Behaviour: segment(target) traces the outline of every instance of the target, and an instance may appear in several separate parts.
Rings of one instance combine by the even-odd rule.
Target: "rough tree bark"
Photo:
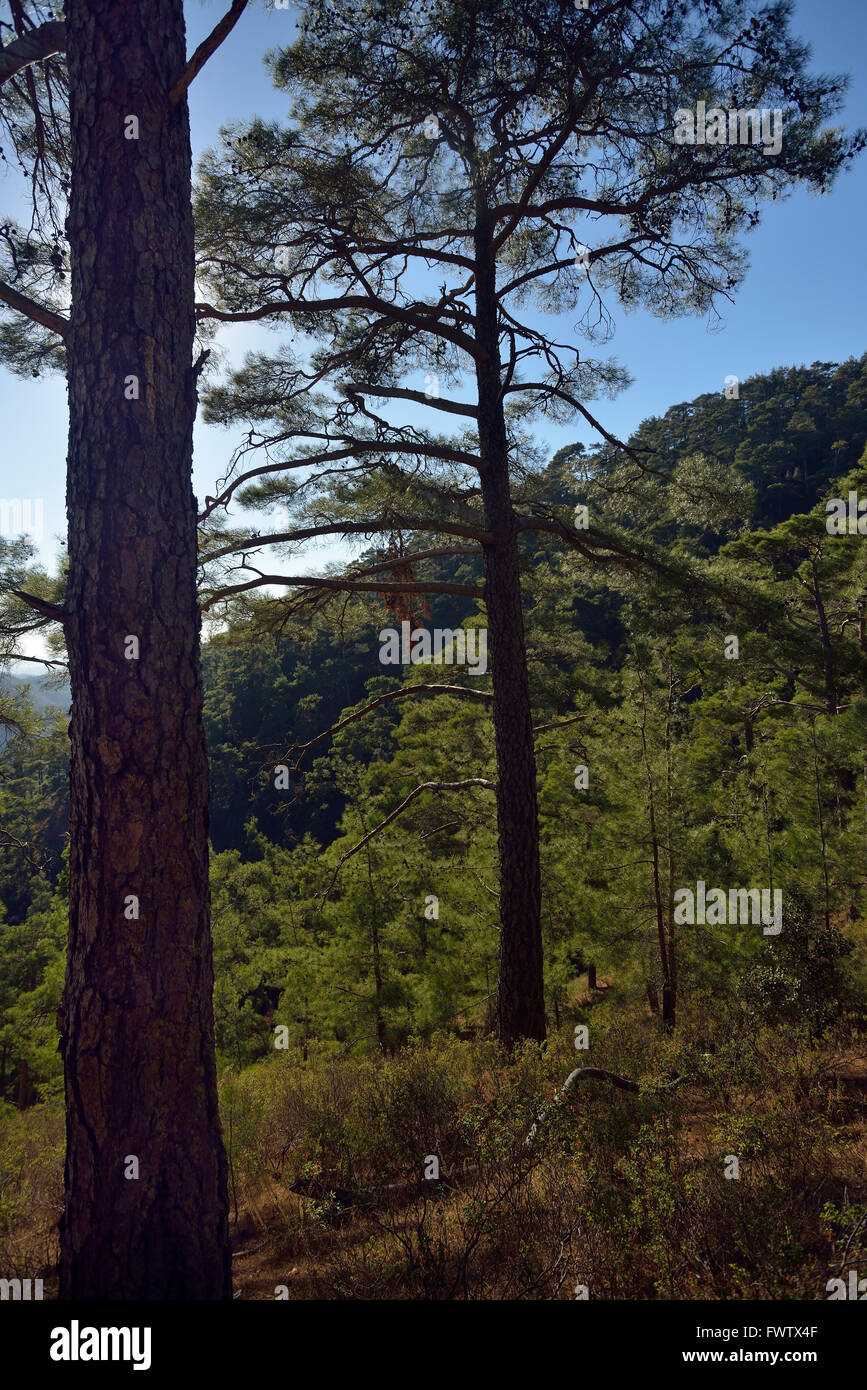
[[[72,270],[72,321],[68,340],[70,423],[68,474],[69,580],[66,627],[72,689],[70,937],[62,1032],[67,1098],[66,1204],[61,1233],[61,1298],[231,1298],[225,1158],[219,1128],[214,1050],[207,849],[207,762],[202,723],[196,571],[196,510],[191,483],[192,431],[197,398],[192,356],[194,329],[194,262],[187,99],[171,104],[168,93],[185,66],[182,0],[66,0],[67,46],[71,101],[72,173],[68,228]]]
[[[535,756],[520,582],[517,522],[510,496],[507,430],[504,416],[498,334],[495,263],[489,216],[479,208],[475,232],[476,322],[479,445],[482,466],[480,478],[486,528],[493,539],[484,545],[485,597],[490,642],[493,713],[497,767],[497,803],[500,881],[500,933],[496,1028],[501,1042],[509,1049],[522,1039],[544,1040],[546,1031],[544,1005],[540,867]]]

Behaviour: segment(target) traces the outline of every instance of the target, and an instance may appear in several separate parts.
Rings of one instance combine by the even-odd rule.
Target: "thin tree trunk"
[[[838,703],[834,665],[833,650],[827,616],[819,586],[817,567],[815,561],[811,565],[812,581],[811,591],[819,625],[823,664],[824,684],[824,699],[828,713],[832,716],[837,715]]]
[[[25,1110],[30,1105],[31,1089],[29,1077],[29,1065],[26,1060],[22,1060],[19,1073],[18,1100],[17,1105],[19,1110]]]
[[[665,910],[661,885],[659,843],[657,826],[655,793],[647,743],[647,707],[643,673],[639,667],[638,674],[642,705],[641,736],[642,752],[648,791],[648,811],[652,853],[652,877],[657,936],[662,974],[662,1022],[664,1031],[671,1032],[675,1025],[675,992],[666,938],[665,919]]]
[[[744,714],[744,727],[745,749],[747,756],[753,752],[754,744],[754,717],[751,710],[747,710]]]
[[[71,100],[72,180],[68,227],[72,268],[72,316],[68,368],[70,426],[67,504],[69,523],[68,642],[72,691],[70,930],[63,1027],[67,1112],[66,1203],[61,1232],[61,1297],[81,1299],[223,1299],[232,1297],[226,1162],[219,1127],[214,1046],[207,848],[207,762],[202,722],[196,570],[196,508],[191,486],[192,434],[196,397],[192,366],[194,270],[187,101],[172,105],[166,95],[185,64],[182,0],[67,0],[68,60]]]
[[[383,983],[379,926],[379,904],[375,893],[370,852],[366,853],[371,907],[371,939],[372,965],[374,980],[374,1004],[376,1037],[380,1053],[384,1055],[386,1051],[386,1040],[385,1027],[382,1011],[382,999]]]
[[[811,719],[810,724],[813,752],[813,766],[816,797],[817,819],[817,827],[819,832],[823,880],[824,902],[824,918],[826,929],[830,929],[830,892],[827,847],[827,841],[822,804],[822,796],[818,752],[815,728],[815,720]]]
[[[670,975],[670,1012],[668,1016],[671,1028],[674,1028],[677,996],[678,973],[677,968],[677,940],[675,919],[674,884],[675,869],[674,856],[674,822],[672,776],[672,751],[671,724],[675,690],[675,683],[670,650],[668,656],[668,692],[665,727],[666,791],[666,866],[667,892],[666,907],[668,922],[668,955]]]
[[[523,1039],[545,1039],[539,843],[535,759],[520,580],[517,524],[510,496],[507,435],[503,407],[494,260],[488,215],[479,207],[475,236],[476,264],[476,322],[479,443],[482,463],[481,486],[486,528],[493,540],[484,547],[486,580],[485,595],[489,632],[497,777],[497,799],[500,888],[500,935],[496,1026],[500,1040],[509,1049]]]

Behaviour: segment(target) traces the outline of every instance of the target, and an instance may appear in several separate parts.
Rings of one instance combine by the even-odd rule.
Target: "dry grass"
[[[812,1047],[791,1029],[759,1030],[731,1013],[710,1030],[704,1008],[700,1031],[685,1020],[674,1039],[661,1039],[642,1015],[611,1028],[594,1021],[592,1062],[642,1082],[636,1095],[590,1080],[550,1113],[531,1154],[523,1143],[534,1120],[576,1062],[569,1025],[541,1051],[530,1046],[508,1067],[490,1040],[442,1037],[389,1058],[370,1057],[303,1065],[288,1053],[221,1081],[224,1127],[230,1159],[236,1297],[272,1300],[279,1285],[294,1299],[568,1299],[582,1283],[594,1299],[822,1299],[842,1260],[855,1269],[867,1259],[867,1208],[867,1063],[860,1035],[846,1026]],[[52,1297],[61,1192],[62,1116],[54,1106],[0,1116],[0,1273],[45,1277]],[[445,1184],[422,1183],[426,1155],[437,1155]],[[725,1178],[726,1154],[739,1156],[740,1178]],[[689,1079],[675,1090],[666,1087],[675,1073]]]

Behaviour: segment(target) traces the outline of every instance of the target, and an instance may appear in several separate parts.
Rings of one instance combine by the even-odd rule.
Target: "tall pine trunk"
[[[232,1297],[225,1161],[219,1127],[214,1050],[207,849],[207,760],[202,726],[196,569],[196,508],[190,479],[196,394],[192,360],[194,328],[194,258],[187,100],[172,106],[167,93],[186,63],[182,0],[67,0],[72,159],[69,235],[72,270],[72,319],[68,368],[70,423],[68,472],[69,568],[67,635],[72,691],[70,938],[63,1015],[67,1118],[66,1203],[61,1232],[61,1298],[219,1299]]]
[[[507,435],[504,414],[498,336],[495,266],[488,217],[480,211],[476,227],[476,313],[478,428],[482,466],[481,487],[486,529],[493,539],[484,545],[486,605],[490,644],[497,779],[500,935],[497,993],[497,1032],[508,1049],[524,1038],[545,1040],[539,839],[535,759],[520,581],[517,520],[511,503]]]

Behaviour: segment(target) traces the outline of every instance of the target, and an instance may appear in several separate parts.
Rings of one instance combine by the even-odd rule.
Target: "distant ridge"
[[[0,687],[13,695],[28,694],[33,705],[38,711],[43,712],[52,707],[68,711],[71,704],[71,694],[68,680],[58,681],[56,677],[41,675],[32,676],[22,675],[6,672],[0,679]]]

